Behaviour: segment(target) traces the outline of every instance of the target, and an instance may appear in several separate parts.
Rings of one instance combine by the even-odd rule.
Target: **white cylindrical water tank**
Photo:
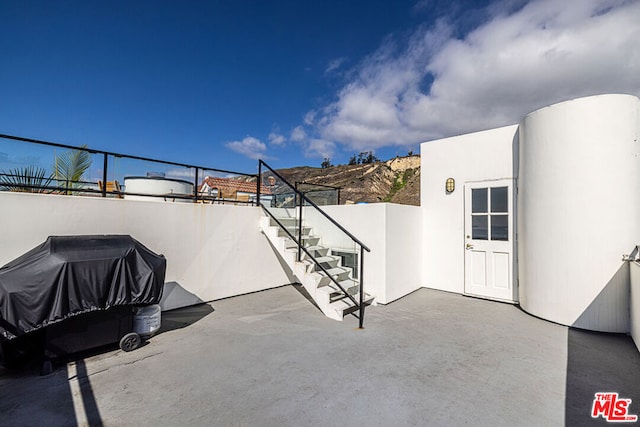
[[[160,329],[161,323],[161,307],[157,304],[146,306],[138,307],[134,315],[133,328],[136,333],[142,337],[146,338],[152,336]]]
[[[519,296],[521,307],[533,315],[565,325],[606,332],[627,332],[629,323],[629,267],[622,259],[622,254],[629,254],[640,241],[640,222],[636,219],[640,208],[640,144],[638,140],[640,99],[629,95],[600,95],[568,101],[538,110],[526,116],[519,126],[519,163],[517,209]]]
[[[194,192],[194,184],[190,182],[178,179],[168,178],[157,176],[128,176],[124,178],[125,190],[125,199],[132,200],[149,200],[179,202],[191,202]],[[161,197],[148,197],[143,195],[163,196]]]

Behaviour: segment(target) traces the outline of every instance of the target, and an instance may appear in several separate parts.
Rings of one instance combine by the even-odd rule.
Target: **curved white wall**
[[[599,331],[629,332],[629,268],[621,259],[640,243],[640,144],[638,140],[640,99],[629,95],[601,95],[568,101],[538,110],[526,116],[520,124],[518,203],[519,297],[522,308],[532,314],[561,324]]]

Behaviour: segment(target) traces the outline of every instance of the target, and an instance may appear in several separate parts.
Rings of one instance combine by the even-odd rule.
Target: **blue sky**
[[[566,99],[606,92],[640,94],[640,2],[620,0],[448,1],[433,0],[357,1],[163,1],[53,1],[9,0],[0,2],[0,133],[180,162],[254,173],[258,156],[277,168],[304,165],[319,166],[324,156],[336,163],[346,163],[351,155],[372,149],[382,159],[417,151],[422,141],[515,123],[528,111]]]

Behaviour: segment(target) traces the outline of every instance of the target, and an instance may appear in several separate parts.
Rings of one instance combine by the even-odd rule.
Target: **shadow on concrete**
[[[41,361],[32,361],[32,363],[25,363],[11,369],[0,367],[0,425],[79,425],[75,412],[73,395],[68,378],[67,366],[62,367],[47,376],[39,376]],[[29,424],[17,422],[13,424],[16,419],[29,420]]]
[[[206,303],[175,309],[161,313],[161,326],[157,334],[161,334],[170,331],[187,327],[199,321],[214,311],[213,307]]]
[[[71,378],[69,381],[77,381],[82,401],[84,413],[83,422],[86,421],[91,427],[102,427],[103,425],[102,421],[96,400],[91,384],[90,380],[87,374],[86,366],[84,360],[79,360],[75,362],[76,374],[76,379]]]
[[[629,414],[640,415],[640,354],[631,338],[625,334],[600,333],[570,328],[568,332],[567,374],[566,382],[565,426],[610,425],[604,418],[591,419],[591,413],[595,392],[617,392],[621,398],[632,399]]]
[[[30,419],[30,425],[87,425],[100,427],[104,424],[95,393],[87,369],[85,359],[119,348],[117,342],[93,348],[58,357],[52,360],[53,370],[47,375],[41,376],[42,357],[26,357],[11,370],[0,366],[0,425],[7,425],[7,420],[11,420],[12,414],[19,419]],[[199,321],[214,311],[208,303],[162,312],[162,325],[159,333],[186,327]]]
[[[298,283],[292,283],[293,288],[297,291],[306,299],[319,311],[321,311],[321,310],[318,306],[315,301],[308,292],[302,284]]]

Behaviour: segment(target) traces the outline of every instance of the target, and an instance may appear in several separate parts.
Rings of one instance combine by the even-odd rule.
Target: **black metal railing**
[[[359,327],[363,329],[364,319],[364,252],[371,252],[368,247],[331,217],[304,193],[288,182],[282,176],[263,161],[259,159],[258,175],[260,183],[267,182],[258,186],[259,190],[264,186],[269,189],[269,196],[258,194],[257,202],[269,216],[289,237],[297,245],[297,260],[301,261],[303,252],[331,281],[347,299],[351,301],[358,312]],[[305,231],[312,228],[331,243],[327,249],[340,249],[358,254],[357,274],[352,274],[350,279],[357,283],[358,291],[358,298],[356,299],[322,263],[317,260],[316,256],[312,253],[313,239],[310,235],[305,236]],[[287,197],[278,197],[285,194]]]
[[[326,213],[306,193],[293,186],[263,161],[259,160],[257,175],[192,165],[112,152],[9,135],[0,134],[0,191],[20,191],[83,196],[94,195],[117,197],[134,196],[150,197],[176,201],[246,204],[261,206],[298,246],[297,258],[301,261],[303,252],[357,308],[360,328],[364,321],[364,253],[371,250]],[[323,229],[332,235],[339,249],[358,254],[357,273],[351,275],[350,280],[357,284],[359,295],[357,300],[316,257],[305,243],[305,222],[313,225],[314,229]],[[125,183],[128,178],[162,179],[165,175],[168,180],[187,182],[193,185],[193,193],[173,193],[157,194],[150,192],[133,191],[118,186],[118,179]],[[78,177],[56,176],[51,170],[58,166],[57,148],[73,154],[83,153],[89,156],[88,164]],[[242,189],[244,198],[235,197],[225,197],[225,185]],[[209,192],[202,192],[201,182],[207,182],[206,176],[212,177]],[[293,228],[283,223],[288,214],[296,220]],[[279,217],[273,213],[277,210],[285,213],[285,217]],[[146,176],[141,177],[141,168],[147,168]],[[268,176],[263,176],[263,166],[267,171]],[[49,163],[43,163],[44,158],[49,159]],[[110,188],[109,183],[117,185]]]
[[[85,146],[75,146],[3,134],[0,134],[0,191],[13,191],[76,195],[99,195],[103,197],[123,197],[128,196],[149,197],[176,201],[246,204],[253,205],[257,204],[258,185],[259,181],[257,175],[212,168],[93,149]],[[160,179],[165,176],[168,181],[182,181],[193,186],[193,190],[188,193],[170,193],[155,194],[151,192],[131,191],[124,186],[125,180],[129,178]],[[54,171],[60,153],[55,153],[57,149],[68,150],[62,153],[84,153],[89,157],[87,169],[77,178],[55,176]],[[222,188],[216,188],[214,193],[201,191],[201,185],[207,176],[212,176],[231,189],[242,186],[242,198],[229,189],[226,195],[222,193]],[[44,159],[48,159],[50,163],[43,163]]]

